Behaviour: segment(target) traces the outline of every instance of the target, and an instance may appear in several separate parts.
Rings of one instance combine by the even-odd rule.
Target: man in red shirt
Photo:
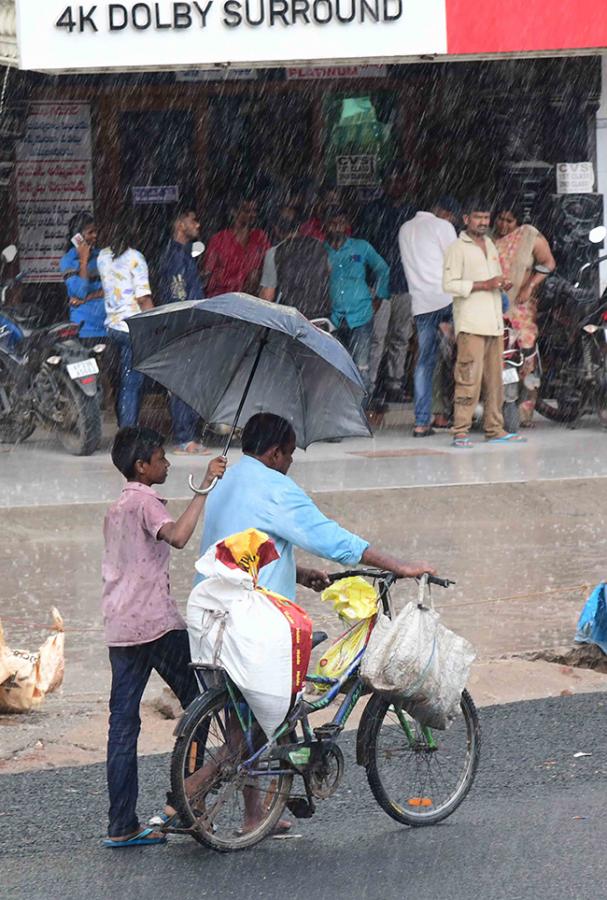
[[[257,219],[257,205],[255,200],[243,199],[233,211],[231,227],[217,233],[211,238],[205,255],[204,268],[207,281],[206,296],[210,297],[229,292],[244,292],[257,295],[261,271],[265,254],[272,244],[264,230],[254,227]]]

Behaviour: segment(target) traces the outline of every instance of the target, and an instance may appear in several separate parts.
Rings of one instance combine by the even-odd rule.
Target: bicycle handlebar
[[[390,585],[403,577],[389,571],[384,571],[377,569],[355,569],[336,573],[329,574],[328,578],[331,584],[344,578],[356,576],[370,578],[377,580],[382,580],[386,582]],[[426,575],[427,583],[432,584],[446,588],[456,584],[451,580],[428,574]]]

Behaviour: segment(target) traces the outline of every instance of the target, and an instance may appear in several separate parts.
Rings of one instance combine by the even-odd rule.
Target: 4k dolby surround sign
[[[139,68],[201,67],[221,64],[256,65],[284,62],[407,56],[446,52],[445,0],[208,0],[110,3],[104,2],[66,5],[65,0],[17,0],[17,33],[21,67],[26,69],[72,71]]]

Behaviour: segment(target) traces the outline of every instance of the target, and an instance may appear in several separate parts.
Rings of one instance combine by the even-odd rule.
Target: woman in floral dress
[[[514,203],[509,204],[503,203],[498,209],[494,226],[496,243],[504,276],[513,284],[508,294],[509,306],[505,316],[514,330],[520,347],[526,358],[521,371],[522,379],[535,371],[537,364],[536,344],[538,335],[536,290],[546,276],[534,271],[534,265],[541,265],[554,270],[556,264],[547,240],[534,226],[522,222],[522,214]],[[531,427],[537,394],[537,390],[524,386],[520,408],[520,422],[522,427]]]

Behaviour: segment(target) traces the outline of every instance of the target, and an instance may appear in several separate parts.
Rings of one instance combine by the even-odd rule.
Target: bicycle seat
[[[312,634],[312,649],[313,649],[326,640],[327,640],[328,636],[326,632],[322,631],[314,631]]]

